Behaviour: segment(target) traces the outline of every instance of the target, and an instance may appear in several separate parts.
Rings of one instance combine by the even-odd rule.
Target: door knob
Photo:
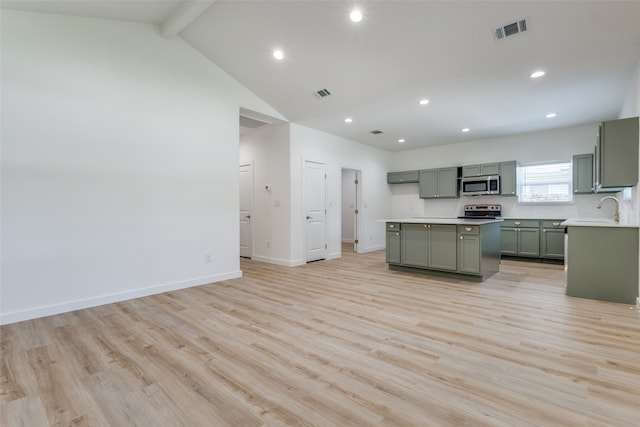
[[[308,220],[313,218],[309,216],[306,216],[307,221]]]
[[[244,218],[249,219],[252,217],[249,215],[248,215]]]

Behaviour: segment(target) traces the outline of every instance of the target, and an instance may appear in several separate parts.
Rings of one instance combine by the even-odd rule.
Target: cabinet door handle
[[[515,225],[519,225],[522,223],[519,221],[514,222]]]
[[[463,236],[462,235],[458,238],[461,240],[463,240]]]
[[[557,227],[558,226],[560,225],[560,222],[553,222],[552,224]]]
[[[399,233],[396,233],[396,236],[399,236]]]
[[[465,227],[465,231],[469,232],[473,230],[472,229],[471,227]]]
[[[391,224],[390,226],[389,224],[389,228],[393,229],[394,227],[395,229],[395,224]]]

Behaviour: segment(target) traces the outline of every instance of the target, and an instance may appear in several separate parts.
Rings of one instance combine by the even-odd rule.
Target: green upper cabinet
[[[499,164],[500,168],[500,173],[501,181],[500,179],[501,193],[502,196],[517,196],[517,184],[516,180],[517,172],[517,165],[516,161],[509,161],[507,162],[503,162]]]
[[[452,167],[448,168],[421,170],[419,173],[419,194],[420,198],[454,198],[458,197],[458,167]]]
[[[594,193],[594,179],[593,154],[573,155],[573,190],[574,194]]]
[[[389,172],[387,175],[387,183],[390,184],[415,183],[419,183],[419,173],[416,169],[415,171],[411,171]]]
[[[638,117],[601,122],[598,133],[595,158],[596,190],[618,187],[628,187],[635,186],[638,182],[639,131],[639,122]]]
[[[462,177],[469,177],[487,175],[500,175],[500,168],[498,163],[490,163],[492,164],[487,164],[464,166],[462,168]]]

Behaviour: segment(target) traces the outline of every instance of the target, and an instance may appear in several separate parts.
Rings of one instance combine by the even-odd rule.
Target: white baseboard
[[[242,271],[236,271],[218,275],[196,278],[184,281],[169,283],[128,291],[57,304],[30,309],[0,314],[0,325],[8,324],[43,317],[54,315],[76,310],[88,308],[147,296],[222,281],[242,277]]]
[[[252,259],[253,260],[266,263],[278,265],[282,266],[293,267],[306,264],[304,260],[293,260],[291,261],[282,259],[260,256],[253,256]]]
[[[381,250],[383,250],[387,247],[384,245],[380,245],[378,246],[374,246],[370,247],[362,248],[361,253],[371,252]]]

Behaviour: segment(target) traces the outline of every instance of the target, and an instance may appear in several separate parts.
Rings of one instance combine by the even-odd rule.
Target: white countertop
[[[387,222],[408,223],[447,224],[460,225],[480,225],[498,222],[502,222],[504,219],[465,219],[461,218],[439,217],[413,217],[411,218],[389,219],[384,219],[379,221]]]
[[[571,226],[594,227],[618,227],[635,228],[639,228],[640,226],[639,224],[620,223],[615,223],[614,220],[608,219],[596,218],[598,219],[582,218],[572,218],[565,221],[560,224],[563,226]]]

